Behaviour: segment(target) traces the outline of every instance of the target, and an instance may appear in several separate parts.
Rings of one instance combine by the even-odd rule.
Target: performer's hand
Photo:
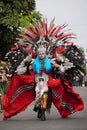
[[[30,65],[29,68],[29,70],[32,70],[32,65]]]
[[[55,67],[58,68],[60,65],[56,63],[52,65]]]

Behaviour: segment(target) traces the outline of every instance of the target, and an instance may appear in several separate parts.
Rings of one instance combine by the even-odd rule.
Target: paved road
[[[37,120],[37,116],[36,113],[32,110],[33,108],[33,104],[30,105],[27,110],[23,112],[18,115],[13,117],[10,119],[6,121],[2,121],[2,117],[3,117],[1,113],[0,116],[0,130],[87,130],[87,88],[85,87],[74,87],[75,91],[79,93],[82,97],[84,101],[85,107],[85,109],[83,111],[75,113],[68,118],[66,119],[61,118],[57,111],[55,107],[53,105],[52,107],[50,115],[46,114],[47,118],[47,120],[46,121],[42,121],[38,119]]]

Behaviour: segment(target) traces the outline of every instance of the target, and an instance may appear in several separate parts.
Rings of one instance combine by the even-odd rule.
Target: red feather
[[[61,38],[72,36],[72,34],[65,34],[63,35],[58,37],[58,39],[63,39]]]
[[[46,35],[46,24],[44,19],[42,23],[43,31],[44,35]]]
[[[15,43],[15,47],[13,47],[12,46],[11,51],[14,51],[18,49],[20,47],[16,44]]]
[[[43,33],[40,29],[39,26],[35,23],[34,25],[41,37],[42,35],[43,37]]]
[[[61,46],[57,48],[53,51],[53,56],[56,57],[56,53],[62,54],[65,50],[65,48]]]
[[[56,24],[52,24],[49,29],[47,33],[47,36],[49,36],[53,29],[55,25]]]
[[[55,37],[62,28],[62,26],[59,26],[54,32],[52,35],[52,37]]]
[[[30,40],[31,42],[32,40],[32,38],[28,36],[27,35],[22,33],[22,34],[19,35],[22,36]]]
[[[26,30],[30,32],[33,36],[34,37],[36,37],[36,34],[28,27],[26,27]]]

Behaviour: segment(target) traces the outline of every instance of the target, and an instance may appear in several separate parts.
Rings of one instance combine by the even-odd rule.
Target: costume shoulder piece
[[[35,59],[37,55],[38,51],[42,50],[45,51],[52,64],[56,63],[56,62],[60,64],[60,70],[59,68],[60,74],[60,76],[63,72],[67,78],[68,73],[71,77],[78,75],[79,77],[84,75],[83,64],[84,66],[84,56],[81,50],[72,42],[71,42],[75,37],[75,35],[74,34],[69,32],[69,30],[66,30],[66,26],[68,25],[62,24],[64,25],[55,26],[54,22],[54,18],[50,23],[48,27],[47,19],[43,19],[41,23],[34,22],[33,28],[32,29],[29,27],[24,28],[20,27],[19,28],[21,38],[19,40],[18,38],[17,44],[18,48],[15,50],[11,50],[6,56],[8,59],[10,66],[14,66],[11,69],[16,72],[18,68],[22,63],[23,67],[27,65],[23,65],[23,61],[27,61],[23,59],[28,59],[27,56],[30,56],[28,61],[30,62],[31,61],[32,63],[32,59]],[[26,70],[25,68],[24,72]],[[24,46],[21,45],[23,44]],[[30,58],[31,57],[33,58]]]

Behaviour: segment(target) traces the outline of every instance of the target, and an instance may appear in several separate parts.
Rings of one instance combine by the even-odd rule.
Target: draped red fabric
[[[33,100],[34,102],[34,87],[32,87],[32,85],[34,82],[34,74],[33,72],[31,76],[21,75],[14,75],[10,83],[7,88],[7,91],[3,98],[3,99],[4,117],[8,118],[21,112],[25,110],[30,103],[32,103]],[[55,106],[62,117],[67,117],[71,114],[77,111],[79,111],[83,109],[84,108],[84,104],[80,95],[73,90],[72,86],[70,86],[67,80],[63,78],[61,79],[62,78],[57,79],[53,79],[51,75],[49,77],[49,81],[47,82],[48,86],[52,89],[52,101],[54,105]],[[29,86],[28,88],[26,87],[27,85]],[[65,82],[65,86],[64,84]],[[28,89],[25,89],[26,88]]]
[[[62,83],[61,79],[57,79],[55,80],[51,78],[48,82],[48,84],[50,87],[51,89],[52,87],[52,101],[54,105],[57,109],[61,116],[65,118],[66,117],[67,117],[71,114],[75,112],[80,111],[84,109],[84,104],[82,99],[79,94],[74,91],[72,87],[72,85],[71,87],[66,79],[62,79],[65,81],[66,86],[64,87]]]
[[[12,103],[8,102],[5,102],[7,99],[6,94],[4,100],[3,98],[5,104],[3,105],[5,112],[4,113],[4,117],[8,118],[21,112],[22,111],[24,111],[31,102],[32,104],[32,102],[34,99],[34,93],[33,89],[31,90],[28,91],[30,92],[26,91],[25,92],[20,94],[21,95],[17,97]]]
[[[34,99],[34,88],[32,87],[29,88],[31,89],[25,89],[25,87],[31,85],[33,82],[34,84],[34,75],[30,76],[22,75],[14,75],[12,79],[7,88],[6,93],[3,98],[3,109],[5,110],[4,115],[6,117],[10,117],[17,114],[22,111],[26,109],[26,108]]]

